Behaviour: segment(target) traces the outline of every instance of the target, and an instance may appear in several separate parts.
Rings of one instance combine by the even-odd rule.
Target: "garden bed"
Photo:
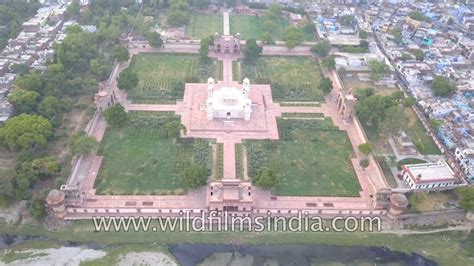
[[[131,113],[130,123],[125,127],[120,129],[108,129],[100,150],[104,160],[95,184],[97,194],[182,194],[187,191],[181,180],[182,173],[188,164],[193,163],[206,166],[210,172],[211,164],[211,148],[208,140],[196,139],[168,138],[163,127],[168,121],[179,120],[179,117],[165,113]]]
[[[280,140],[250,140],[245,142],[247,152],[249,177],[254,177],[262,168],[269,168],[275,171],[279,177],[280,181],[279,185],[272,190],[275,195],[301,196],[359,196],[360,187],[351,162],[353,155],[352,147],[346,132],[338,130],[332,123],[331,119],[327,118],[323,120],[309,119],[288,119],[279,118],[278,124]]]

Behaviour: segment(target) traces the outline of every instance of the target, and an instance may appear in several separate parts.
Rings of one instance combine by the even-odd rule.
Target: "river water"
[[[197,243],[195,244],[173,244],[168,246],[170,252],[182,266],[195,265],[202,263],[206,265],[292,265],[300,266],[311,265],[405,265],[421,266],[426,265],[438,265],[434,262],[416,254],[407,254],[402,252],[392,251],[388,249],[380,247],[350,247],[319,245],[230,245]],[[38,240],[47,239],[35,237],[28,237],[5,235],[0,235],[0,250],[5,249],[13,245],[23,243],[32,240]],[[108,246],[101,244],[89,243],[85,244],[69,242],[65,246],[86,246],[91,249],[102,250]]]

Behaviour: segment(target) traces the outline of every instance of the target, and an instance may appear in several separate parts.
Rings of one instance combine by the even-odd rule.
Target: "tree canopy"
[[[129,60],[130,57],[129,52],[127,48],[123,46],[117,46],[113,51],[113,55],[114,59],[115,59],[120,62],[124,62],[128,60]]]
[[[185,25],[189,22],[189,4],[184,0],[172,0],[171,5],[169,9],[166,21],[167,21],[167,24],[173,27],[177,27]]]
[[[286,44],[286,47],[290,49],[292,49],[303,42],[304,38],[304,36],[302,30],[294,26],[289,26],[286,30],[283,38]]]
[[[138,75],[129,68],[127,68],[120,73],[118,78],[117,81],[117,85],[120,90],[124,90],[128,91],[133,89],[137,87],[139,82],[139,80]]]
[[[359,34],[359,38],[363,39],[367,39],[368,37],[368,33],[364,30],[360,30],[358,36]]]
[[[474,211],[474,187],[470,186],[472,187],[461,187],[456,190],[457,194],[460,195],[461,199],[460,203],[461,207],[465,209],[467,211]]]
[[[262,168],[257,174],[257,175],[252,178],[252,180],[255,184],[256,185],[265,189],[270,189],[276,187],[279,183],[279,178],[275,171],[269,168]]]
[[[70,138],[70,139],[68,144],[71,152],[74,155],[88,155],[98,148],[99,144],[97,140],[93,137],[87,136],[83,134],[77,134]]]
[[[330,79],[326,77],[322,77],[319,82],[318,88],[322,91],[323,91],[324,94],[328,94],[332,91],[333,87],[333,83],[332,83],[331,79]]]
[[[443,97],[447,97],[452,95],[456,92],[457,88],[455,83],[450,79],[444,76],[435,76],[433,80],[431,88],[435,96]]]
[[[326,69],[331,70],[336,69],[336,65],[335,58],[334,56],[328,56],[322,60],[321,65],[325,67]]]
[[[263,49],[257,43],[255,39],[250,39],[246,41],[246,45],[244,50],[245,60],[247,60],[249,62],[253,62],[257,60],[262,52]]]
[[[5,125],[0,130],[0,138],[7,147],[12,150],[17,149],[26,149],[30,148],[43,147],[47,144],[48,140],[52,135],[53,129],[49,120],[41,116],[35,115],[22,114],[6,121]]]
[[[120,127],[125,126],[128,121],[128,114],[125,110],[123,106],[121,104],[117,104],[109,108],[104,111],[104,116],[108,124],[113,127]]]
[[[9,102],[14,106],[16,112],[19,113],[26,113],[30,114],[35,112],[37,108],[39,95],[37,92],[33,91],[29,91],[21,89],[15,89],[9,94],[8,98]]]
[[[322,57],[326,57],[329,53],[331,49],[331,45],[329,41],[325,40],[323,40],[319,42],[311,47],[311,52]]]
[[[151,47],[159,48],[163,47],[163,41],[160,34],[155,31],[151,31],[146,34],[146,38],[149,43]]]
[[[182,181],[186,186],[187,187],[192,189],[195,188],[205,185],[207,183],[208,175],[209,175],[208,170],[204,167],[199,165],[193,164],[187,167],[186,167],[182,176]]]
[[[372,152],[372,148],[370,143],[363,143],[358,146],[359,151],[362,152],[362,153],[367,155],[371,153]]]
[[[370,61],[369,62],[369,66],[371,70],[371,78],[376,81],[381,79],[382,77],[390,72],[390,67],[383,61],[372,60]]]

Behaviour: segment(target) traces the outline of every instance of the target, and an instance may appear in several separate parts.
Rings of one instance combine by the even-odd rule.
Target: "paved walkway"
[[[228,11],[224,11],[223,14],[223,35],[230,35],[230,24],[229,13]]]

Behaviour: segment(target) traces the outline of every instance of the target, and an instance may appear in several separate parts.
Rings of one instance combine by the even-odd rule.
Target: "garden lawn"
[[[135,55],[132,59],[130,67],[139,77],[139,85],[134,89],[130,91],[128,96],[131,101],[135,103],[173,103],[183,98],[185,82],[205,82],[209,76],[217,78],[222,76],[221,64],[216,61],[211,61],[208,63],[201,63],[198,55],[170,54],[157,54],[147,53]]]
[[[354,153],[346,132],[338,130],[329,118],[323,119],[317,117],[313,119],[280,118],[278,122],[280,137],[278,141],[265,140],[247,141],[246,145],[249,165],[249,176],[253,178],[262,168],[267,167],[276,171],[281,179],[280,183],[272,192],[277,195],[294,196],[359,196],[360,187],[350,160]]]
[[[190,162],[206,165],[210,170],[211,154],[209,142],[205,140],[183,139],[168,138],[164,135],[163,126],[166,121],[179,118],[166,114],[157,113],[148,115],[138,114],[133,114],[128,126],[122,129],[108,129],[101,148],[101,154],[105,157],[95,185],[98,194],[182,194],[186,192],[185,186],[180,181],[183,171]]]
[[[241,64],[241,68],[242,78],[247,77],[253,82],[258,83],[270,83],[272,88],[272,96],[275,101],[283,102],[308,101],[323,101],[324,97],[323,93],[318,87],[319,81],[321,77],[321,71],[318,62],[309,58],[303,57],[262,57],[254,64],[245,63],[245,60]]]
[[[205,14],[193,13],[191,16],[190,21],[186,29],[186,34],[189,38],[194,39],[200,40],[205,37],[213,35],[217,32],[221,34],[223,33],[223,18],[221,14],[214,14],[216,15],[209,14]]]
[[[246,40],[249,39],[253,39],[260,40],[262,35],[265,31],[263,27],[263,23],[264,21],[263,17],[259,17],[251,15],[230,15],[230,32],[234,35],[240,33],[242,39]],[[282,40],[285,30],[289,26],[289,22],[284,18],[280,17],[280,20],[275,21],[276,27],[272,33],[273,38],[276,40]]]
[[[418,117],[415,113],[412,108],[406,108],[405,111],[406,115],[408,118],[408,123],[405,129],[407,135],[411,137],[417,149],[421,154],[428,155],[440,155],[441,152],[435,143],[430,135],[428,135],[426,130],[422,124]]]

